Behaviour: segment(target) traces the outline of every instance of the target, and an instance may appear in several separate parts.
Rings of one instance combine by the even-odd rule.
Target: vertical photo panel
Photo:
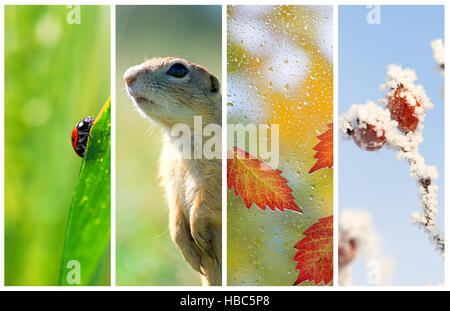
[[[302,286],[333,285],[333,30],[333,6],[228,6],[227,86],[228,149],[227,168],[228,193],[227,216],[227,279],[230,286],[246,285],[253,286],[297,285]]]
[[[5,285],[110,285],[110,152],[110,6],[11,6],[5,7],[5,229]]]
[[[442,285],[444,281],[444,86],[444,6],[339,6],[339,242],[339,285],[404,285]]]
[[[222,41],[222,6],[153,6],[116,6],[116,88],[117,92],[116,179],[117,198],[116,231],[116,275],[117,285],[185,286],[190,285],[222,285],[222,184],[221,133],[222,111],[221,95]]]

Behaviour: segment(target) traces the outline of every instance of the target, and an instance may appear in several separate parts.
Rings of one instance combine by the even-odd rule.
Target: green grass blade
[[[91,130],[91,137],[88,142],[86,154],[83,159],[72,201],[67,228],[59,280],[59,285],[108,285],[106,284],[92,284],[91,280],[97,270],[110,241],[110,189],[111,185],[110,178],[111,165],[110,161],[111,155],[111,114],[110,99],[108,99],[97,118]]]

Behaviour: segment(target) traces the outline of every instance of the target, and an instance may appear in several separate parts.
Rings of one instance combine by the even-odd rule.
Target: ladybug
[[[71,140],[74,150],[78,156],[83,157],[85,153],[88,139],[88,135],[90,138],[90,132],[92,125],[93,127],[94,122],[93,117],[89,116],[80,121],[74,128],[72,132]]]

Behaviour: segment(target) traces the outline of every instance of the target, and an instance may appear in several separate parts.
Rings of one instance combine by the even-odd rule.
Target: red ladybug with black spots
[[[90,132],[92,125],[93,127],[94,121],[93,119],[90,115],[79,122],[74,128],[72,132],[71,140],[74,150],[78,156],[83,157],[85,153],[88,139],[89,136],[90,138]]]

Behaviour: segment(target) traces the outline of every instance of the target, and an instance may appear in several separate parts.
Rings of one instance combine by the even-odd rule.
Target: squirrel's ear
[[[210,91],[214,93],[217,93],[220,89],[220,84],[218,80],[215,76],[211,75],[210,76]]]

